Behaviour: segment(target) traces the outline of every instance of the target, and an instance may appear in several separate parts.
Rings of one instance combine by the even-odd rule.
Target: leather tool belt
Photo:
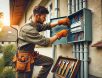
[[[16,71],[23,72],[28,72],[32,69],[29,68],[31,68],[31,64],[33,64],[38,55],[38,53],[36,52],[26,52],[18,51],[18,53],[14,56],[13,61],[15,64]]]

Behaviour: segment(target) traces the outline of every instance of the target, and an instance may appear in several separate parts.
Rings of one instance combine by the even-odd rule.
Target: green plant
[[[16,51],[16,46],[11,44],[9,45],[7,45],[3,47],[3,56],[5,64],[5,66],[7,66],[11,65],[12,61],[12,59]]]
[[[0,73],[2,73],[4,68],[4,59],[2,58],[0,58]],[[0,76],[0,78],[1,78],[1,77]]]
[[[17,50],[15,45],[11,44],[10,45],[0,46],[0,51],[2,51],[3,55],[4,56],[0,58],[0,78],[16,78],[15,75],[14,69],[13,69],[11,65],[10,67],[12,60],[12,59],[16,51]]]
[[[11,67],[5,67],[3,71],[0,76],[0,78],[16,78],[15,75],[15,73]]]
[[[3,47],[4,46],[0,45],[0,53],[4,52],[3,51]]]

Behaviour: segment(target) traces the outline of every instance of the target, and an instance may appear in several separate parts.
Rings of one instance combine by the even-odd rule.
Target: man
[[[16,68],[18,76],[17,78],[32,78],[33,69],[34,65],[41,66],[42,66],[42,68],[40,72],[39,73],[37,78],[47,78],[47,76],[50,70],[53,63],[53,59],[49,57],[39,54],[35,51],[34,52],[35,45],[45,46],[49,46],[52,43],[58,39],[62,38],[60,37],[65,37],[67,35],[68,31],[69,30],[63,30],[57,33],[52,37],[51,38],[47,38],[39,34],[39,32],[47,30],[50,30],[51,28],[56,26],[57,25],[65,24],[69,25],[69,20],[70,19],[66,18],[62,20],[59,20],[59,21],[53,24],[44,24],[44,23],[46,20],[46,16],[49,12],[48,11],[45,7],[41,6],[36,6],[33,11],[33,15],[32,20],[31,22],[27,23],[23,26],[20,28],[18,42],[18,46],[17,61]]]

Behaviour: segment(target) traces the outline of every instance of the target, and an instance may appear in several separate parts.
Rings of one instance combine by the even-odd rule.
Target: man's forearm
[[[50,38],[50,44],[51,44],[57,40],[58,39],[57,35],[54,35],[54,36]]]
[[[70,26],[70,20],[67,16],[66,18],[64,18],[60,20],[56,21],[58,22],[52,23],[50,24],[51,28],[56,26],[57,25],[65,25]]]
[[[51,28],[55,27],[57,24],[58,26],[58,22],[54,23],[52,23],[50,24]]]

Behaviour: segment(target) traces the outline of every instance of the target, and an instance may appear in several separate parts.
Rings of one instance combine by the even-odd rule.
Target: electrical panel
[[[64,25],[58,25],[54,27],[53,27],[51,31],[51,36],[53,36],[58,32],[64,29],[65,29],[69,30],[68,26]],[[54,45],[61,44],[67,44],[68,40],[67,42],[67,37],[62,37],[61,39],[57,40],[53,43]],[[51,19],[51,23],[58,22],[58,20],[62,19],[66,17],[68,16],[66,16],[64,17],[55,18]]]
[[[58,25],[52,28],[51,32],[51,36],[55,35],[55,34],[63,29],[66,29],[70,31],[67,36],[68,37],[64,37],[54,42],[55,46],[57,44],[63,44],[72,43],[86,41],[92,41],[92,26],[91,28],[92,24],[92,14],[90,10],[85,8],[84,8],[80,10],[75,13],[72,14],[68,16],[56,18],[51,19],[51,23],[57,22],[57,21],[66,17],[68,17],[70,20],[70,26],[60,25]]]
[[[69,18],[71,23],[70,28],[70,32],[68,38],[68,43],[71,43],[85,41],[91,41],[92,39],[92,27],[91,29],[92,23],[92,15],[91,11],[85,8],[84,8],[80,10],[75,13],[72,14],[67,17]]]

